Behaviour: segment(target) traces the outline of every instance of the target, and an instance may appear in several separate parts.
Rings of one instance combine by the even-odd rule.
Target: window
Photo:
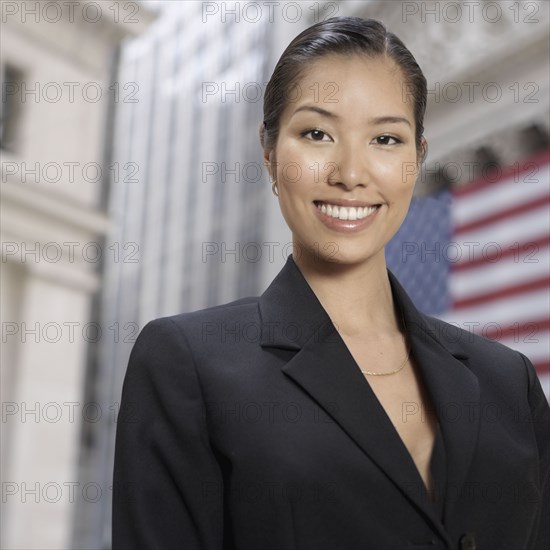
[[[22,104],[21,99],[21,88],[23,80],[23,72],[8,64],[5,64],[0,67],[0,76],[2,99],[0,113],[0,148],[13,152],[18,150],[21,127]]]

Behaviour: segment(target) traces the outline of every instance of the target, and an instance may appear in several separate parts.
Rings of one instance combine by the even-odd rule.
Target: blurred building
[[[0,62],[2,98],[0,135],[2,272],[1,281],[2,353],[1,358],[2,412],[1,438],[2,456],[2,548],[72,548],[75,504],[80,498],[97,502],[96,506],[107,506],[110,497],[108,488],[97,483],[84,488],[79,482],[78,468],[82,425],[108,413],[85,400],[88,359],[100,337],[98,333],[97,302],[101,279],[102,256],[111,252],[104,247],[109,221],[106,210],[108,175],[104,170],[105,136],[109,134],[109,112],[113,110],[115,88],[109,88],[118,44],[126,36],[140,34],[153,17],[136,3],[118,3],[6,1],[1,4],[2,29]]]
[[[262,162],[258,131],[262,116],[263,93],[274,50],[283,46],[290,36],[280,37],[277,24],[249,9],[250,22],[231,14],[231,3],[199,2],[169,2],[152,28],[140,38],[128,42],[121,51],[117,80],[122,89],[136,92],[117,105],[112,156],[108,163],[121,168],[111,179],[110,216],[114,223],[108,239],[120,252],[118,260],[105,263],[101,326],[115,328],[112,337],[102,342],[95,397],[104,410],[118,411],[121,385],[131,347],[143,325],[152,318],[221,303],[239,296],[258,293],[283,259],[282,249],[291,239],[282,240],[283,234],[267,233],[275,202]],[[115,422],[112,414],[89,428],[82,469],[82,484],[101,475],[105,486],[111,481]],[[110,509],[83,503],[79,515],[79,543],[91,548],[109,541]],[[274,254],[277,260],[265,261]]]

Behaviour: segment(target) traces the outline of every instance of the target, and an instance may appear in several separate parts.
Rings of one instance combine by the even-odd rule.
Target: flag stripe
[[[525,243],[520,247],[519,242],[515,241],[499,247],[487,247],[485,252],[478,251],[478,255],[469,260],[451,264],[454,271],[471,269],[488,264],[492,264],[502,259],[506,259],[511,256],[520,261],[520,257],[528,256],[542,248],[550,247],[550,235],[545,235]],[[471,252],[470,257],[474,256],[475,250],[470,246]]]
[[[473,230],[493,223],[497,221],[501,221],[516,215],[521,214],[546,206],[550,205],[550,196],[546,195],[547,196],[537,197],[529,201],[492,214],[468,223],[455,227],[455,234],[458,234]]]
[[[541,363],[543,362],[539,363],[535,363],[533,364],[538,373],[544,374],[548,376],[550,373],[550,362]],[[541,385],[543,385],[543,389],[545,389],[546,396],[548,397],[549,393],[548,382],[549,378],[543,378],[543,380],[546,380],[546,388],[542,383],[542,379],[541,381]]]
[[[457,323],[460,326],[466,327],[468,324],[477,323],[483,326],[492,323],[497,322],[503,326],[508,325],[512,326],[517,322],[523,323],[533,321],[533,319],[540,319],[548,316],[548,293],[547,289],[540,290],[528,293],[515,295],[504,300],[498,300],[489,305],[485,304],[479,304],[459,310],[452,309],[439,315],[445,321]]]
[[[550,255],[550,151],[546,150],[520,162],[499,174],[498,170],[473,183],[452,192],[451,224],[451,239],[445,250],[449,268],[448,284],[451,305],[441,318],[473,333],[501,343],[526,355],[532,362],[540,376],[546,376],[545,394],[550,401],[549,375],[550,355],[550,279],[549,275]]]
[[[538,250],[534,247],[529,254],[507,256],[495,262],[488,262],[464,271],[459,276],[453,275],[448,283],[454,300],[458,301],[482,294],[488,294],[511,287],[521,282],[527,283],[541,279],[547,276],[550,263],[550,246]]]
[[[476,194],[483,190],[492,188],[496,186],[500,188],[501,183],[506,180],[519,181],[523,180],[528,182],[532,178],[536,178],[539,169],[547,166],[550,162],[550,150],[546,150],[539,153],[535,154],[530,158],[502,170],[499,178],[493,177],[492,173],[487,173],[485,177],[471,182],[457,189],[453,190],[453,195],[458,198],[465,197],[473,193]]]
[[[550,284],[550,277],[545,277],[532,281],[524,282],[494,291],[476,295],[464,299],[452,301],[454,309],[460,309],[492,301],[498,298],[503,298],[533,290],[538,290],[543,288],[548,289]]]
[[[461,233],[459,238],[454,234],[454,241],[458,246],[463,247],[463,258],[470,257],[473,252],[475,257],[486,253],[486,249],[498,245],[502,250],[505,243],[509,243],[521,245],[531,242],[549,234],[550,230],[550,219],[547,205],[535,210],[518,215],[513,218],[502,220],[466,233]]]
[[[485,336],[490,339],[498,339],[499,341],[503,338],[508,338],[511,336],[518,338],[522,335],[532,336],[540,331],[546,330],[550,329],[550,319],[545,318],[537,321],[533,321],[520,324],[519,322],[514,326],[510,326],[504,329],[500,328],[496,326],[491,329],[485,331],[484,337]]]
[[[459,226],[489,214],[510,208],[529,199],[546,196],[548,192],[547,185],[550,169],[550,164],[539,168],[534,179],[529,173],[525,181],[509,180],[500,181],[498,188],[481,188],[478,193],[473,193],[463,197],[454,195],[456,200],[453,215],[456,225]]]

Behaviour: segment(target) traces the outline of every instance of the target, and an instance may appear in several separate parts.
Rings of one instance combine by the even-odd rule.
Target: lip
[[[382,206],[381,204],[374,213],[360,220],[342,220],[334,218],[325,214],[317,207],[315,203],[312,203],[312,207],[318,219],[328,228],[335,231],[346,233],[354,233],[362,231],[371,225],[378,215],[378,214]],[[346,204],[339,204],[343,201],[339,203],[332,202],[328,204],[334,204],[338,206],[353,206],[348,203]],[[370,205],[362,203],[363,206],[368,206]],[[326,201],[318,201],[322,203]]]
[[[370,207],[375,206],[381,203],[370,203],[352,199],[319,199],[317,200],[313,200],[314,204],[321,203],[329,204],[338,206],[349,207]]]

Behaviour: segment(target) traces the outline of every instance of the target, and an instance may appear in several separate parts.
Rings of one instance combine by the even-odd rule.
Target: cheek
[[[408,209],[412,198],[417,177],[417,175],[414,163],[409,163],[399,162],[391,165],[391,167],[385,166],[383,175],[381,175],[382,181],[389,182],[386,187],[387,197],[390,204],[401,207],[404,209]]]
[[[286,164],[294,163],[301,166],[307,164],[308,156],[305,150],[299,144],[292,140],[287,140],[284,146],[280,147],[278,156],[281,162],[281,168]]]
[[[389,162],[380,161],[371,167],[371,173],[381,188],[387,192],[393,197],[395,194],[400,195],[407,194],[408,190],[413,187],[416,180],[416,174],[412,165],[410,166],[401,160],[393,160]]]
[[[316,171],[315,167],[319,165],[319,161],[318,156],[313,156],[297,144],[287,143],[284,147],[280,147],[277,152],[277,171],[278,179],[285,187],[288,193],[295,195],[306,191],[316,180]]]

